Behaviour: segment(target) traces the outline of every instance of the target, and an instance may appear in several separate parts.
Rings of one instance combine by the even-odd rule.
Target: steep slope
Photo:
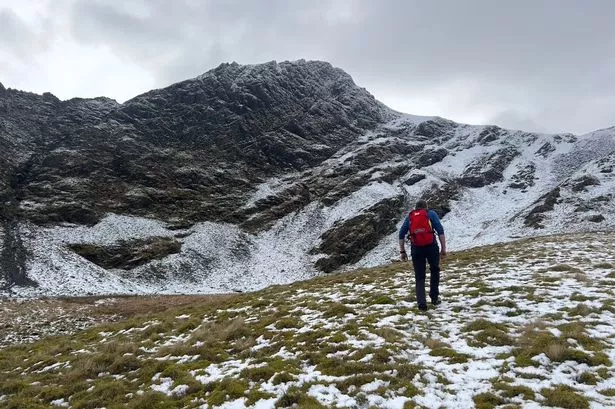
[[[413,274],[408,263],[330,276],[215,301],[198,298],[180,308],[169,307],[144,316],[30,344],[0,349],[0,406],[29,407],[69,406],[76,409],[93,407],[236,408],[340,407],[357,408],[415,408],[529,407],[606,408],[615,406],[615,329],[611,324],[615,318],[615,234],[582,234],[525,240],[452,254],[445,266],[441,289],[445,302],[426,312],[417,311],[412,283]]]
[[[327,63],[299,61],[248,66],[227,63],[197,78],[143,94],[121,105],[105,99],[58,101],[49,95],[37,96],[12,90],[0,91],[0,103],[12,113],[0,122],[9,132],[1,133],[3,143],[11,142],[20,154],[6,155],[5,197],[12,204],[2,217],[3,247],[0,284],[5,291],[25,295],[39,294],[221,292],[258,289],[270,284],[287,283],[342,268],[377,265],[395,257],[395,232],[406,210],[419,198],[426,198],[443,219],[452,250],[546,233],[611,229],[614,222],[612,164],[615,147],[615,128],[584,135],[546,135],[506,130],[493,126],[468,126],[436,117],[418,117],[391,111],[354,83],[349,75]],[[25,107],[29,104],[37,107],[30,116]]]

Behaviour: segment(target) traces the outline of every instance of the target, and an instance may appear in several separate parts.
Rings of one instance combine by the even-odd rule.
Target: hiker
[[[407,235],[411,245],[411,255],[415,276],[416,297],[419,309],[423,311],[427,310],[427,306],[425,290],[426,262],[430,265],[430,294],[431,303],[435,306],[441,303],[439,296],[440,266],[440,258],[446,257],[446,242],[443,227],[435,211],[428,210],[427,201],[419,200],[416,204],[416,208],[409,213],[399,231],[399,245],[402,262],[408,260],[404,242]],[[436,232],[442,248],[440,252],[436,238]]]

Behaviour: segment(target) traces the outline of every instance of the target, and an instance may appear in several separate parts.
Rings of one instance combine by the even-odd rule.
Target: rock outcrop
[[[405,212],[420,198],[428,200],[450,230],[453,248],[494,242],[521,236],[592,226],[603,228],[613,225],[615,128],[578,137],[569,134],[547,135],[505,130],[496,126],[470,126],[437,117],[417,117],[392,111],[355,83],[347,73],[323,61],[298,61],[255,65],[224,64],[196,78],[142,94],[122,104],[107,98],[60,100],[50,93],[39,95],[0,87],[0,288],[25,294],[75,294],[82,285],[92,292],[156,291],[221,292],[259,288],[267,284],[287,282],[356,265],[374,265],[395,257],[395,232]]]

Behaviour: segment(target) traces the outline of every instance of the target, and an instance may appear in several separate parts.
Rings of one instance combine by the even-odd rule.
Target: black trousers
[[[425,279],[426,277],[426,264],[428,263],[430,267],[430,297],[432,301],[436,300],[439,295],[440,269],[439,263],[440,257],[438,244],[435,240],[432,245],[421,247],[415,246],[411,246],[411,256],[415,274],[416,297],[418,305],[426,305]]]

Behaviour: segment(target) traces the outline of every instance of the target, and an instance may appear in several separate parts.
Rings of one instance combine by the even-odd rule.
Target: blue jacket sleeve
[[[436,212],[432,210],[429,210],[428,214],[432,224],[432,226],[439,236],[444,234],[444,229],[442,225]]]
[[[405,219],[400,229],[399,234],[399,238],[400,240],[404,240],[406,237],[408,233],[409,229],[409,218],[407,217],[405,217]]]

